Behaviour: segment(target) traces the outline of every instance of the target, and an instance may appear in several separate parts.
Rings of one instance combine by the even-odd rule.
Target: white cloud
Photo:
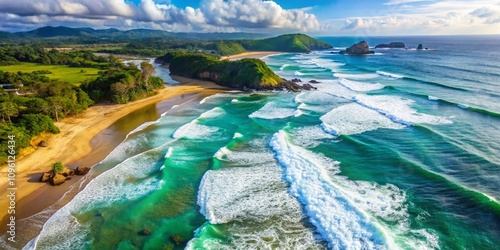
[[[106,20],[113,19],[119,19],[121,23],[131,27],[138,25],[149,27],[180,29],[179,31],[239,30],[240,28],[253,30],[260,29],[293,30],[309,31],[318,30],[320,26],[317,17],[302,10],[285,10],[273,1],[251,0],[203,0],[200,8],[195,9],[191,7],[179,8],[171,4],[169,0],[142,0],[136,5],[124,0],[47,0],[43,1],[21,0],[14,1],[0,1],[0,13],[13,14],[17,16],[31,17],[46,16],[39,24],[52,25],[56,23],[58,15],[76,20],[81,19],[83,24],[88,23],[88,19]],[[3,23],[0,28],[7,25]],[[104,25],[108,22],[100,22]]]

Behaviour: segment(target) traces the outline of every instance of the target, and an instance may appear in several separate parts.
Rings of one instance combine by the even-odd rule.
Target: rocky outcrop
[[[374,51],[370,51],[369,48],[368,44],[364,41],[362,41],[358,43],[353,45],[345,50],[343,50],[339,52],[340,54],[355,55],[361,55],[372,54],[376,53]]]
[[[376,49],[383,48],[404,48],[406,47],[404,43],[402,42],[392,42],[388,44],[380,44],[375,47]]]
[[[309,83],[311,83],[316,84],[321,82],[314,80],[310,80]]]
[[[43,173],[41,177],[40,178],[40,182],[48,182],[50,178],[53,173],[52,171],[48,171],[50,172]]]
[[[423,45],[421,44],[419,44],[417,48],[417,50],[423,50]]]
[[[66,177],[61,174],[55,174],[54,176],[49,179],[50,184],[55,185],[53,186],[57,186],[62,184],[66,181]]]
[[[40,141],[40,143],[38,143],[38,147],[47,147],[48,145],[49,144],[45,141]]]
[[[74,171],[74,174],[79,175],[83,175],[87,174],[90,170],[90,168],[88,167],[82,166],[77,167]]]
[[[318,89],[310,84],[306,83],[307,84],[303,84],[302,87],[303,90],[314,90]]]

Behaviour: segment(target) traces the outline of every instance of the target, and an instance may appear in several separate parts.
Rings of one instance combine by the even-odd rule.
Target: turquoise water
[[[250,94],[234,92],[219,94],[201,100],[195,99],[173,108],[157,121],[138,128],[104,160],[91,171],[96,177],[69,203],[50,218],[39,236],[25,248],[50,249],[377,249],[497,249],[500,244],[500,122],[500,37],[443,37],[371,38],[369,45],[385,42],[402,41],[415,48],[420,42],[430,49],[425,51],[393,49],[377,50],[375,56],[351,57],[319,51],[308,54],[282,54],[264,58],[267,64],[281,77],[320,81],[317,91],[297,93],[271,92]],[[322,38],[338,49],[356,42],[354,38]],[[478,43],[490,45],[487,51],[480,50]],[[143,229],[150,229],[151,235],[141,235]]]

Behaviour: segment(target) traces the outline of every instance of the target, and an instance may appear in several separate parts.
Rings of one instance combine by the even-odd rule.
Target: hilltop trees
[[[119,61],[112,57],[110,57],[110,64],[115,66],[105,71],[102,71],[96,79],[85,82],[82,86],[83,90],[85,90],[93,101],[112,101],[118,103],[125,103],[139,99],[149,95],[150,92],[163,86],[163,81],[160,77],[153,76],[154,72],[154,68],[150,63],[146,62],[141,63],[141,71],[134,64],[125,65]]]

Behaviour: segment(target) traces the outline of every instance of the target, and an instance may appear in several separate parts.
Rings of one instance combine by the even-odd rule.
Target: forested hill
[[[51,26],[46,26],[29,31],[17,32],[12,33],[0,31],[0,38],[18,39],[53,38],[58,37],[88,39],[95,39],[108,41],[119,40],[141,40],[145,38],[159,38],[182,39],[215,40],[238,39],[255,39],[269,37],[272,35],[259,33],[245,33],[241,32],[237,33],[187,33],[185,32],[177,33],[159,30],[144,29],[120,30],[112,28],[108,29],[78,28],[73,28],[62,26],[55,27]]]
[[[303,34],[287,34],[285,35],[281,35],[276,37],[258,40],[251,40],[241,41],[242,46],[248,51],[272,51],[295,52],[308,52],[312,50],[319,50],[332,48],[332,46],[326,43],[317,40],[313,38]]]

